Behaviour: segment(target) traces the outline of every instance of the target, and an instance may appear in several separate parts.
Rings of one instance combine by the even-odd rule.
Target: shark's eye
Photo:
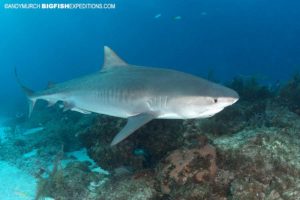
[[[214,100],[214,103],[217,103],[218,101],[218,99],[216,97]]]

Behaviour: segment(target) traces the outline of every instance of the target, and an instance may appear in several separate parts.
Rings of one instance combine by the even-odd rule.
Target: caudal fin
[[[28,116],[30,117],[32,113],[36,100],[32,98],[34,94],[34,91],[30,89],[23,85],[19,78],[16,68],[14,68],[15,77],[19,85],[22,89],[26,95],[28,99],[29,107],[29,111]]]

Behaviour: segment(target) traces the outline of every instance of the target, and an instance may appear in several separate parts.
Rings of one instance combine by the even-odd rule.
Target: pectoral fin
[[[155,118],[155,115],[152,113],[142,113],[135,116],[128,118],[127,124],[125,126],[114,138],[111,144],[111,146],[113,146],[125,139],[135,131],[148,122]]]

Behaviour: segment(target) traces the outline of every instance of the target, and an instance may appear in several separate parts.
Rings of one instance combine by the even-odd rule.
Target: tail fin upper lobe
[[[19,78],[16,68],[14,68],[15,77],[18,83],[26,95],[28,99],[29,107],[29,111],[28,116],[30,117],[32,113],[36,100],[31,97],[34,95],[34,91],[30,89],[23,85]]]

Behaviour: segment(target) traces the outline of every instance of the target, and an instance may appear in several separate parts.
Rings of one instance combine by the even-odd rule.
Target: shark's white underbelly
[[[145,113],[150,112],[158,114],[156,118],[165,119],[180,119],[183,117],[168,107],[168,97],[164,96],[160,96],[154,97],[144,96],[138,97],[134,95],[130,96],[122,94],[117,94],[113,91],[107,91],[105,96],[102,92],[86,94],[76,94],[69,96],[69,98],[64,100],[67,101],[72,102],[77,111],[80,110],[103,114],[117,117],[126,118],[137,115],[141,113]]]
[[[90,113],[90,112],[118,117],[123,118],[128,118],[137,115],[141,113],[146,113],[150,112],[155,114],[157,119],[181,119],[186,118],[176,111],[176,109],[172,109],[168,104],[170,97],[166,96],[152,96],[146,95],[142,96],[134,95],[128,96],[129,92],[125,93],[118,93],[118,90],[101,90],[103,91],[91,92],[87,92],[77,91],[73,93],[66,96],[61,94],[51,95],[42,98],[48,101],[53,102],[62,101],[71,107],[68,109],[75,111],[83,113]]]

